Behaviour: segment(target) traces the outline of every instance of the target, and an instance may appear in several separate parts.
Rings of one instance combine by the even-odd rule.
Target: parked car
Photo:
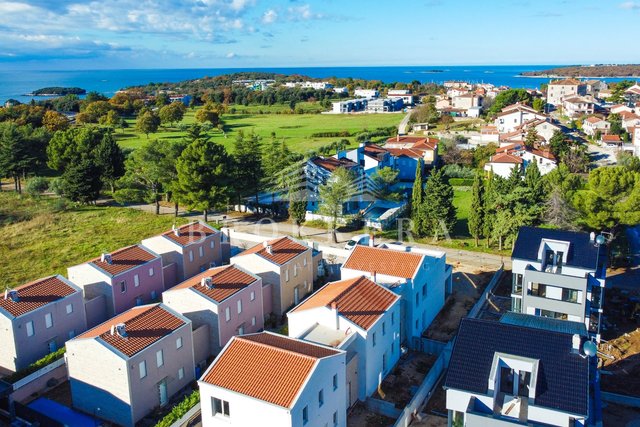
[[[354,249],[356,245],[369,245],[370,237],[368,234],[360,234],[362,235],[357,235],[352,237],[346,244],[344,249],[348,251],[350,251]]]

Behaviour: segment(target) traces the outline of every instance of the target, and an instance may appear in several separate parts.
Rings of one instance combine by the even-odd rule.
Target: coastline
[[[567,78],[590,79],[640,79],[640,75],[615,76],[586,76],[582,75],[578,76],[570,75],[558,75],[554,74],[534,75],[525,75],[519,74],[514,77],[527,78]]]

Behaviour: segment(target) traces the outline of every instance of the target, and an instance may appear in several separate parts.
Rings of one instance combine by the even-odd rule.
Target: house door
[[[294,289],[294,304],[297,305],[298,305],[300,301],[299,300],[299,289],[300,288],[296,287]]]
[[[165,406],[168,402],[168,395],[166,379],[164,379],[159,383],[158,383],[160,402],[160,406]]]
[[[48,343],[49,353],[53,353],[57,351],[57,345],[56,340],[52,340]]]

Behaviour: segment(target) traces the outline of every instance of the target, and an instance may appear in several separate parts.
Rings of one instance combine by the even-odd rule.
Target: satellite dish
[[[602,235],[598,235],[595,239],[596,243],[599,245],[600,245],[604,244],[606,240],[604,236]]]
[[[585,341],[583,345],[583,350],[586,355],[590,357],[596,356],[597,352],[597,347],[595,343],[591,341]]]

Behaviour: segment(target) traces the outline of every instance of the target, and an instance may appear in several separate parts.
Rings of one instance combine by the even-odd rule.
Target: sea
[[[96,91],[110,97],[118,90],[131,86],[165,82],[175,82],[238,72],[255,71],[305,75],[314,78],[357,78],[371,80],[380,80],[386,83],[393,82],[409,82],[417,80],[423,83],[440,83],[450,80],[461,80],[473,83],[491,83],[497,86],[506,86],[514,88],[534,88],[549,82],[549,78],[520,77],[521,72],[551,69],[557,65],[520,65],[498,66],[476,66],[379,66],[357,67],[294,67],[272,68],[208,68],[186,69],[130,69],[94,70],[0,70],[0,103],[10,99],[15,99],[21,102],[28,102],[32,99],[44,99],[44,97],[34,97],[25,95],[38,89],[51,86],[72,87],[79,87],[89,91]],[[622,79],[609,78],[601,80],[610,81],[618,81]]]

